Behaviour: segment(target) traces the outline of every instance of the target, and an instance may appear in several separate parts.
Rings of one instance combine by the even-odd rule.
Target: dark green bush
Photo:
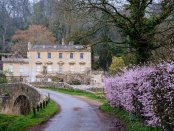
[[[0,74],[0,84],[5,83],[7,83],[7,80],[5,75],[4,74]]]
[[[73,85],[81,85],[81,82],[78,80],[73,80],[73,82],[72,80],[70,84]]]

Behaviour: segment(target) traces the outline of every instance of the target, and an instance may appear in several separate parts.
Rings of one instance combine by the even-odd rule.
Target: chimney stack
[[[63,37],[62,40],[62,45],[65,45],[65,42]]]
[[[28,42],[28,50],[30,50],[32,46],[31,42]]]
[[[70,45],[74,45],[74,41],[70,41],[69,44]]]

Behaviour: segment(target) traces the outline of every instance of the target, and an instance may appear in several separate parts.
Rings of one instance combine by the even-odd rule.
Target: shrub
[[[52,79],[52,81],[59,82],[63,82],[63,78],[59,78],[58,76],[53,76]]]
[[[115,57],[115,55],[112,59],[112,62],[109,68],[109,73],[111,74],[115,74],[121,71],[124,66],[125,68],[124,60],[120,57]]]
[[[72,80],[70,84],[73,85],[81,85],[81,82],[78,80],[73,80],[73,82]]]
[[[5,75],[4,74],[0,74],[0,84],[5,83],[7,83],[7,80]]]
[[[105,86],[106,90],[107,98],[109,102],[112,107],[117,107],[122,108],[128,111],[136,114],[149,125],[152,126],[160,126],[168,130],[173,129],[172,125],[174,125],[174,111],[173,113],[174,106],[173,101],[174,103],[174,62],[170,62],[172,63],[163,63],[159,65],[155,66],[156,65],[151,65],[137,66],[130,69],[125,69],[121,75],[116,75],[112,77],[105,78]]]
[[[130,65],[136,64],[136,58],[135,53],[129,53],[127,54],[122,57],[124,61],[125,65],[129,66]]]

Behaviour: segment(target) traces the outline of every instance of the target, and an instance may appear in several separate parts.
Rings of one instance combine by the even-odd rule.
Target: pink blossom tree
[[[105,88],[107,96],[107,99],[111,106],[114,107],[121,108],[135,114],[141,118],[146,123],[151,126],[160,126],[168,130],[173,129],[174,121],[174,66],[174,62],[169,62],[171,63],[162,63],[158,65],[152,65],[136,66],[130,69],[124,69],[122,74],[117,75],[110,77],[106,77],[105,80]]]

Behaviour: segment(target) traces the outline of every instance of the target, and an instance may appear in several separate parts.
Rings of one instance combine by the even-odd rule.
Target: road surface
[[[60,113],[56,115],[47,122],[35,127],[30,129],[30,131],[125,131],[124,128],[123,124],[120,123],[118,119],[113,118],[113,117],[106,114],[99,110],[97,106],[88,101],[84,100],[80,98],[69,95],[64,94],[53,91],[43,89],[40,91],[44,94],[48,94],[49,92],[51,99],[52,99],[57,103],[60,105],[61,109]]]

